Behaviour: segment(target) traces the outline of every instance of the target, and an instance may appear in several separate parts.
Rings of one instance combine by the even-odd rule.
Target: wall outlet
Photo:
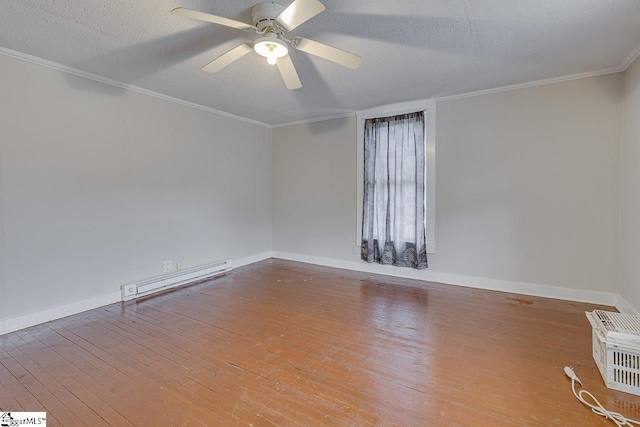
[[[168,260],[170,261],[164,261],[163,266],[163,272],[172,272],[174,269],[172,260]]]
[[[178,261],[176,266],[176,270],[180,271],[181,269],[182,271],[183,267],[182,261]]]

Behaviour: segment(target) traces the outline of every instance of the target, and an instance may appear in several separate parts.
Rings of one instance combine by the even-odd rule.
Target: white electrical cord
[[[622,427],[627,426],[632,427],[635,425],[640,427],[640,421],[638,421],[626,418],[619,413],[606,410],[598,400],[589,392],[583,389],[576,393],[576,382],[582,386],[581,380],[576,375],[571,366],[567,366],[563,369],[566,374],[572,381],[572,390],[577,399],[592,410],[596,414],[612,420],[618,427]],[[591,399],[594,403],[587,402],[583,395]]]

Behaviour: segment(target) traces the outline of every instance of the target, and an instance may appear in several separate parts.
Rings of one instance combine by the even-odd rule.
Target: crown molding
[[[624,71],[621,67],[607,69],[596,71],[557,77],[521,83],[493,88],[477,91],[454,95],[436,98],[436,102],[443,102],[466,98],[503,92],[551,84],[580,79],[593,77],[610,74],[618,73]]]
[[[622,62],[620,66],[621,71],[625,71],[639,56],[640,58],[640,43],[638,43],[635,47],[627,56]]]
[[[354,111],[333,115],[276,124],[273,125],[225,112],[139,87],[114,80],[20,52],[0,47],[0,54],[75,75],[106,84],[129,90],[210,113],[267,128],[272,129],[356,116],[358,112]],[[485,95],[562,82],[623,72],[640,56],[640,42],[627,56],[618,67],[539,80],[492,88],[436,98],[399,103],[398,105],[421,103],[444,102],[466,98]],[[375,110],[381,107],[370,109]]]
[[[414,106],[418,107],[435,103],[450,101],[472,97],[497,93],[562,82],[611,74],[622,72],[640,55],[640,44],[624,62],[625,66],[589,72],[575,74],[527,82],[504,86],[477,91],[448,96],[429,99],[417,100],[392,104],[335,116],[330,116],[273,125],[272,128],[277,128],[310,123],[357,115],[355,116],[364,116],[369,113],[383,109],[397,107],[401,109],[407,106]],[[630,59],[629,64],[625,63]]]
[[[273,128],[278,128],[291,126],[311,123],[336,119],[351,117],[355,116],[357,114],[354,112],[348,112],[341,114],[310,119],[301,120],[292,122],[282,123],[270,126]]]
[[[170,96],[132,85],[104,77],[61,64],[9,49],[0,47],[0,54],[6,56],[32,63],[88,79],[135,92],[203,111],[225,117],[271,129],[272,126],[268,124],[201,105]]]
[[[388,116],[400,114],[404,114],[410,112],[424,110],[431,106],[435,106],[435,100],[431,99],[426,100],[416,100],[404,102],[394,103],[356,112],[356,116],[361,119],[373,118],[382,116]]]

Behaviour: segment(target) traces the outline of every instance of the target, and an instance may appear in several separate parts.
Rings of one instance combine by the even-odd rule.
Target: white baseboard
[[[0,335],[57,319],[121,301],[121,292],[119,290],[107,294],[93,297],[59,306],[49,308],[28,314],[5,318],[0,321]]]
[[[271,258],[276,258],[313,264],[350,270],[447,284],[467,287],[544,297],[614,306],[623,313],[640,315],[637,310],[618,294],[566,288],[462,275],[425,270],[402,269],[357,261],[341,260],[273,251],[257,254],[233,260],[234,268],[240,267]],[[0,319],[0,335],[96,308],[121,301],[121,293],[119,289],[108,294],[85,299],[23,315]]]
[[[0,319],[0,335],[15,331],[39,324],[58,319],[114,303],[121,302],[122,296],[120,289],[105,295],[97,296],[55,307],[49,308],[35,312],[17,316]],[[233,267],[235,268],[272,258],[272,252],[265,252],[263,253],[249,256],[233,260]]]
[[[378,274],[446,284],[460,286],[550,298],[614,306],[622,312],[628,312],[621,309],[618,305],[620,301],[619,294],[559,287],[503,280],[425,270],[408,269],[356,261],[342,260],[280,252],[275,251],[272,257],[283,259],[362,272]],[[628,303],[627,309],[631,307]]]
[[[640,315],[640,312],[636,309],[630,304],[626,300],[625,298],[620,295],[617,295],[617,301],[615,305],[616,307],[621,313],[637,315]]]
[[[269,251],[265,252],[233,260],[233,268],[238,268],[247,265],[262,261],[268,259],[273,258],[273,252]]]

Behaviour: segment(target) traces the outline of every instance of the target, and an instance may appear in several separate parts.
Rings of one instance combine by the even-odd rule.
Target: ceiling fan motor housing
[[[357,69],[362,61],[361,57],[334,47],[300,37],[290,40],[284,37],[288,33],[325,10],[325,6],[318,0],[294,0],[287,6],[274,2],[263,2],[255,5],[251,10],[252,24],[223,17],[180,7],[174,8],[171,13],[244,31],[256,32],[261,36],[252,43],[243,43],[230,50],[204,66],[203,70],[211,73],[215,73],[236,61],[253,50],[258,54],[266,57],[269,64],[276,65],[288,89],[296,89],[303,87],[289,54],[290,47],[306,53],[314,55],[353,69]]]
[[[267,28],[275,26],[275,19],[285,10],[285,6],[274,2],[264,2],[258,4],[252,8],[251,12],[253,25],[254,24],[261,33]]]

